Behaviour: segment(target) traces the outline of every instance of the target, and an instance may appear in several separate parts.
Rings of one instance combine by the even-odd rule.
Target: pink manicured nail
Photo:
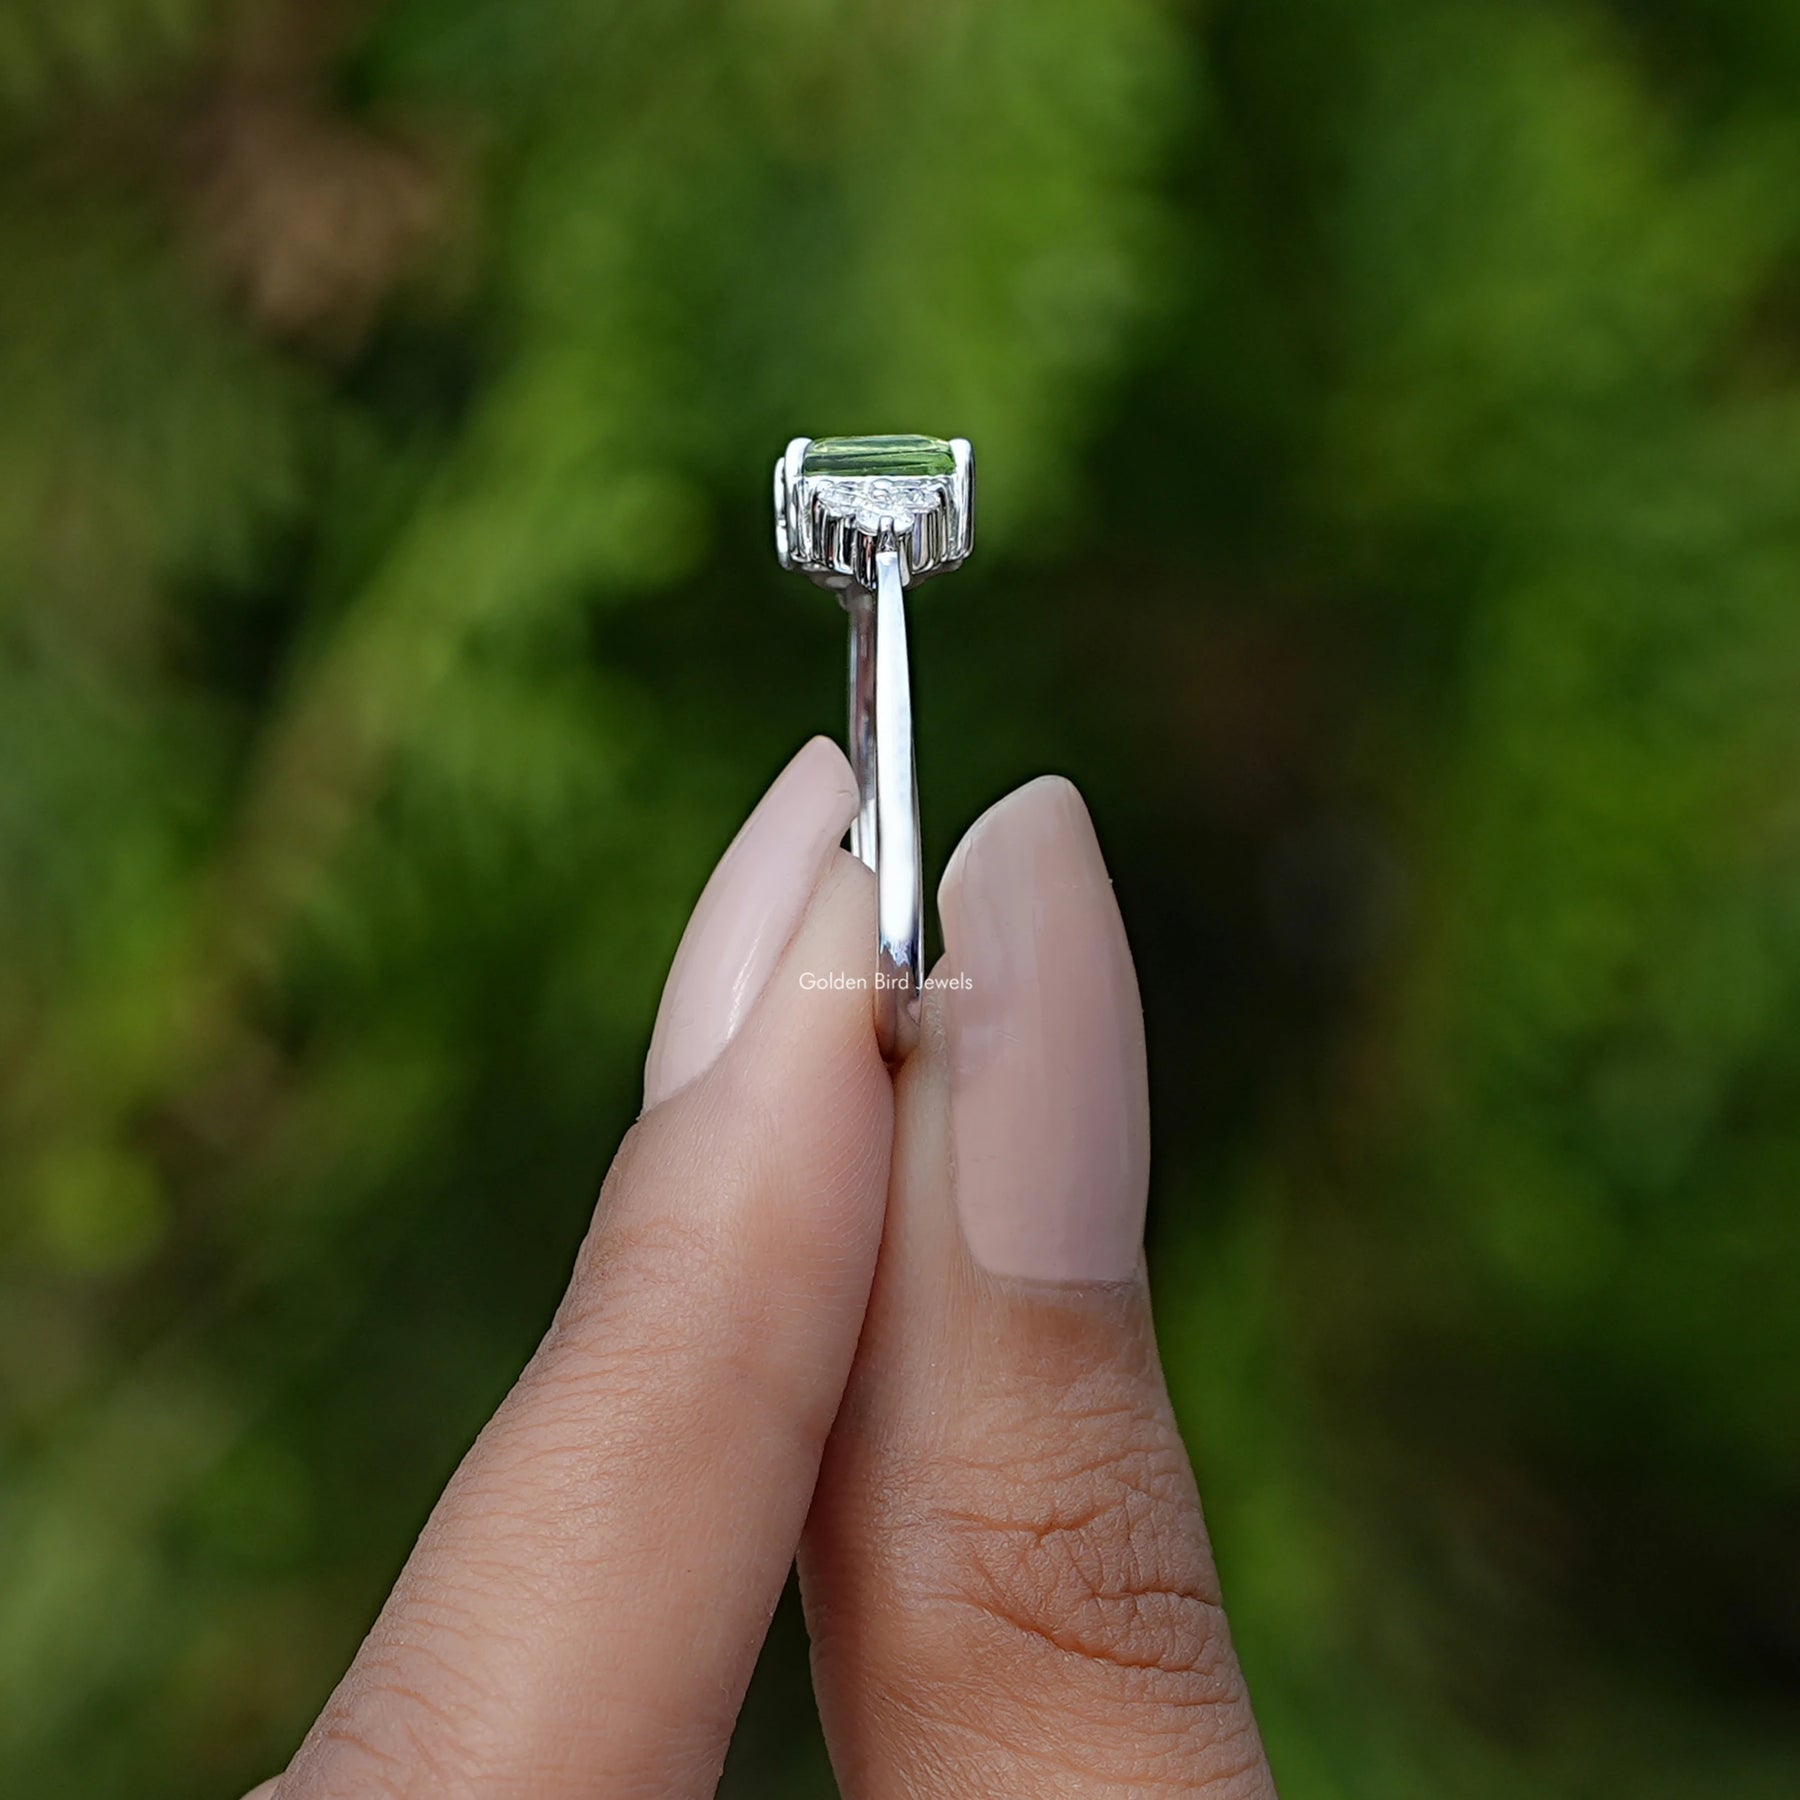
[[[645,1107],[654,1106],[710,1068],[743,1023],[799,926],[832,852],[846,831],[857,805],[854,777],[842,752],[826,738],[814,738],[794,757],[755,808],[716,867],[695,908],[679,946],[662,996],[645,1071]]]
[[[1067,780],[1037,779],[989,809],[964,838],[942,882],[938,901],[947,947],[942,974],[967,980],[942,995],[948,1055],[956,1189],[965,1235],[976,1260],[1000,1275],[1052,1281],[1116,1281],[1131,1278],[1138,1266],[1149,1166],[1148,1103],[1142,1013],[1133,964],[1103,858],[1081,795]]]

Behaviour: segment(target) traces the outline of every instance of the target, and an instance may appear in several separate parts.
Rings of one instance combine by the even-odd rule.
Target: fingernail
[[[815,738],[797,753],[755,808],[716,867],[695,908],[676,953],[660,1002],[645,1072],[645,1107],[653,1107],[709,1069],[743,1024],[799,926],[832,853],[846,831],[857,806],[854,779],[843,753],[827,739]]]
[[[999,1275],[1052,1281],[1111,1281],[1131,1278],[1138,1266],[1149,1166],[1148,1100],[1141,1005],[1131,955],[1102,854],[1079,791],[1061,778],[1043,778],[1015,792],[985,813],[963,840],[939,888],[948,975],[964,978],[943,991],[957,1200],[967,1241],[976,1260]]]

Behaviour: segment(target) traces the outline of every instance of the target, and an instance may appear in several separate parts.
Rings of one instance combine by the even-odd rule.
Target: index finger
[[[715,872],[677,956],[649,1065],[650,1109],[621,1147],[567,1294],[538,1353],[457,1471],[364,1645],[277,1789],[281,1800],[337,1796],[585,1796],[599,1791],[701,1796],[712,1793],[752,1664],[789,1567],[860,1326],[881,1228],[891,1129],[891,1088],[872,1039],[866,990],[801,986],[800,969],[858,969],[873,959],[873,899],[868,872],[835,848],[856,801],[843,756],[821,739],[800,752]]]

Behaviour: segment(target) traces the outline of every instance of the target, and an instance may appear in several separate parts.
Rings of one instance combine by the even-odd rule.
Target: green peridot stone
[[[948,442],[932,437],[912,435],[879,435],[814,439],[806,451],[801,472],[807,476],[845,476],[900,477],[947,476],[954,472],[954,455]]]

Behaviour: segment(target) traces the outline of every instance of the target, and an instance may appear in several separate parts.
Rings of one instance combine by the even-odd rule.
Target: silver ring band
[[[905,610],[905,587],[898,548],[885,546],[876,553],[876,593],[859,588],[846,592],[845,603],[850,616],[849,757],[858,782],[859,808],[851,832],[851,850],[875,872],[878,888],[878,952],[873,1014],[879,1048],[889,1063],[903,1060],[917,1044],[922,990],[923,887]]]

